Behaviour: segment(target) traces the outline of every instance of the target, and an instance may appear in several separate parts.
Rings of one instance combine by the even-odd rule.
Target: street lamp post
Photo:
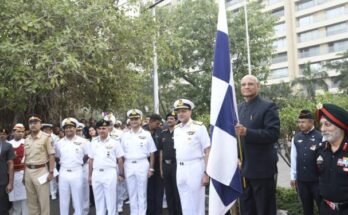
[[[156,41],[156,34],[153,43],[153,87],[154,105],[154,112],[158,114],[159,114],[159,95],[158,76],[158,66]],[[158,1],[154,0],[154,3],[148,8],[151,9],[152,9],[152,15],[154,20],[156,20],[156,15],[155,6],[164,1],[165,0],[160,0]]]

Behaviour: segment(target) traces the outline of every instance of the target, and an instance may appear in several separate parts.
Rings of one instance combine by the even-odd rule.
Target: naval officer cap
[[[338,127],[348,132],[348,112],[342,108],[334,104],[326,103],[322,104],[319,104],[317,107],[317,114],[319,121],[323,115],[326,119]]]
[[[143,114],[140,110],[136,109],[132,109],[127,112],[127,116],[129,119],[136,118],[140,118],[144,115]]]
[[[109,127],[110,125],[110,121],[109,121],[102,119],[96,123],[96,128],[105,127]]]
[[[70,117],[65,119],[64,119],[61,124],[61,127],[64,128],[67,126],[72,126],[76,128],[79,122],[74,118]]]
[[[48,123],[42,123],[41,129],[42,127],[42,129],[45,128],[53,128],[53,125]]]
[[[176,100],[174,103],[174,108],[175,110],[182,109],[189,109],[191,110],[195,108],[193,107],[195,107],[193,102],[187,99],[178,99],[180,100]]]
[[[176,119],[177,119],[177,115],[175,111],[171,111],[173,112],[168,113],[165,118],[167,121],[168,117],[170,117],[171,116],[175,118]]]
[[[0,134],[4,134],[9,135],[9,130],[5,128],[0,128]]]
[[[104,116],[104,120],[109,121],[110,121],[111,124],[115,124],[116,123],[116,119],[114,115],[112,114],[114,113],[108,113],[108,114]]]

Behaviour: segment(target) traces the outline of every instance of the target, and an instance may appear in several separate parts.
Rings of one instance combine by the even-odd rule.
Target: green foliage
[[[311,111],[315,114],[316,108],[317,103],[311,101],[302,97],[295,97],[291,98],[287,98],[280,110],[281,132],[281,138],[288,139],[292,138],[293,132],[298,131],[297,123],[298,115],[302,109],[307,109]],[[348,110],[348,95],[344,94],[332,94],[328,93],[320,96],[317,96],[315,100],[319,103],[332,103],[338,105],[347,110]]]
[[[288,211],[289,215],[299,215],[303,214],[301,205],[300,204],[299,199],[298,197],[295,189],[289,189],[285,188],[277,187],[276,194],[276,204],[278,209],[284,210]]]
[[[347,50],[346,52],[339,54],[342,59],[343,60],[328,63],[327,66],[329,69],[333,69],[341,73],[340,74],[340,75],[334,78],[335,83],[339,83],[339,87],[343,92],[348,93],[348,51]]]
[[[142,74],[149,72],[148,66],[151,62],[152,43],[149,39],[153,34],[152,19],[149,13],[142,14],[138,17],[125,16],[124,11],[118,9],[112,1],[105,0],[97,1],[76,1],[64,0],[26,1],[22,0],[16,1],[4,0],[0,5],[0,63],[0,84],[1,110],[11,110],[17,114],[22,112],[29,113],[35,112],[43,115],[46,120],[58,119],[60,114],[64,116],[72,114],[81,107],[87,107],[100,110],[116,110],[125,111],[127,107],[136,103],[138,96],[137,92],[142,88]]]
[[[185,97],[191,99],[197,106],[194,112],[201,114],[209,112],[211,78],[218,10],[216,1],[212,0],[199,1],[189,0],[172,7],[159,8],[157,19],[159,26],[158,48],[159,60],[159,73],[161,88],[161,97],[162,107],[166,113],[169,110],[176,99]],[[251,53],[253,72],[256,75],[262,80],[266,79],[272,50],[272,39],[274,18],[268,14],[263,12],[261,4],[254,2],[250,2],[248,7]],[[231,54],[235,59],[233,63],[233,69],[237,86],[241,77],[247,74],[247,60],[244,21],[244,12],[241,10],[235,14],[228,14],[229,18],[228,23],[229,27]]]
[[[328,89],[328,85],[325,81],[324,79],[328,77],[328,75],[326,71],[313,71],[310,66],[310,62],[307,62],[304,66],[303,72],[303,76],[295,79],[291,84],[294,86],[300,84],[305,90],[300,93],[303,97],[304,96],[314,102],[316,102],[315,97],[316,99],[316,90],[318,89],[322,89],[325,91],[329,90]]]

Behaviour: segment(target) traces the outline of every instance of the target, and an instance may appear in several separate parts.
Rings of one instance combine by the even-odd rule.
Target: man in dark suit
[[[310,110],[302,110],[298,118],[298,126],[300,131],[296,133],[292,140],[291,151],[291,181],[290,183],[291,187],[296,188],[297,191],[301,200],[304,215],[314,215],[314,207],[313,200],[315,200],[318,207],[319,208],[321,200],[319,195],[319,191],[318,176],[316,162],[316,150],[322,141],[322,136],[320,132],[314,128],[314,117]]]
[[[154,154],[155,159],[153,175],[148,179],[147,196],[147,210],[146,215],[162,215],[163,211],[162,206],[163,202],[164,188],[163,178],[162,180],[160,172],[159,155],[159,151],[156,151]],[[156,145],[157,150],[159,147],[159,137],[161,134],[162,130],[160,127],[162,121],[162,117],[157,114],[152,114],[149,119],[149,123],[143,126],[144,129],[149,131]]]
[[[272,102],[265,100],[258,95],[260,87],[260,83],[256,77],[251,75],[245,75],[241,81],[241,92],[245,101],[238,105],[239,118],[240,122],[236,127],[236,134],[240,136],[242,141],[242,161],[241,172],[246,182],[246,186],[243,194],[240,198],[241,209],[242,215],[275,215],[276,211],[275,188],[276,188],[275,175],[277,172],[277,155],[275,145],[278,139],[280,131],[280,123],[277,106]]]
[[[8,196],[8,193],[12,191],[13,190],[14,170],[14,165],[13,161],[15,157],[14,151],[11,144],[7,142],[5,136],[7,137],[8,133],[8,129],[0,129],[0,137],[1,135],[0,142],[0,214],[3,215],[7,215],[9,214],[10,204]]]

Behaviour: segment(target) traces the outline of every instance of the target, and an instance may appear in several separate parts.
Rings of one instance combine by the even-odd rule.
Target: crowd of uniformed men
[[[166,115],[164,125],[160,115],[153,113],[144,124],[142,111],[133,108],[127,112],[127,123],[125,127],[110,112],[97,122],[91,119],[88,126],[71,117],[64,119],[59,127],[55,128],[50,124],[44,123],[39,115],[34,114],[28,119],[29,133],[21,123],[14,124],[11,134],[7,129],[0,129],[0,214],[31,215],[50,215],[50,196],[54,201],[59,193],[60,215],[69,215],[71,198],[75,215],[87,215],[91,205],[95,205],[96,215],[113,215],[122,212],[124,200],[129,199],[131,215],[161,215],[164,195],[168,206],[169,215],[205,215],[205,187],[210,181],[205,169],[207,165],[210,148],[210,140],[206,127],[200,122],[194,121],[191,117],[194,104],[188,99],[180,99],[174,102],[174,111]],[[332,104],[324,104],[317,107],[316,115],[320,121],[320,132],[314,128],[315,115],[310,110],[301,110],[298,119],[299,131],[292,140],[291,155],[291,184],[298,192],[305,215],[313,214],[313,205],[314,199],[321,214],[348,215],[348,112],[340,107]],[[241,81],[241,92],[245,100],[238,105],[239,122],[235,127],[235,133],[240,137],[241,143],[240,165],[244,190],[240,200],[240,211],[242,215],[276,215],[275,195],[277,166],[277,155],[275,144],[279,137],[280,123],[277,106],[259,96],[260,83],[255,76],[247,75]]]

